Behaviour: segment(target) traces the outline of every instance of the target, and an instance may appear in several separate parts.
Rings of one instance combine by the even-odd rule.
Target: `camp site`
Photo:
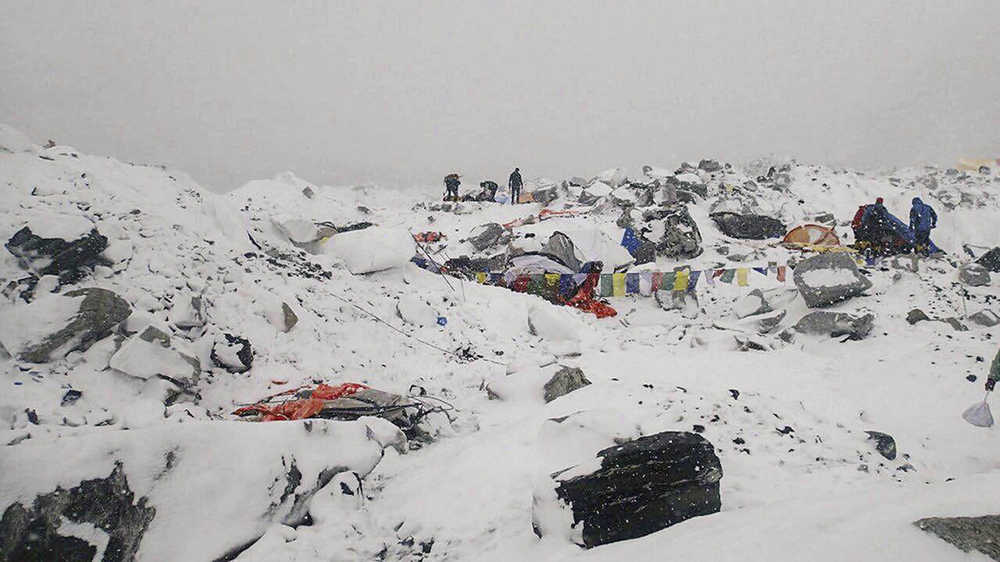
[[[0,562],[1000,562],[1000,225],[1000,2],[821,3],[817,2],[413,2],[4,2],[0,4]]]

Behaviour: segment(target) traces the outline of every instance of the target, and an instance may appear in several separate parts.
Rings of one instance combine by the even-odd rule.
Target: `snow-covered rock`
[[[117,325],[128,317],[131,312],[128,303],[112,292],[105,289],[89,288],[73,290],[59,295],[46,295],[27,305],[16,305],[3,312],[4,321],[0,327],[0,341],[9,353],[23,361],[34,363],[41,363],[60,358],[75,350],[84,351],[95,342],[110,334]]]
[[[75,447],[68,448],[62,440],[35,440],[8,448],[0,458],[0,509],[16,518],[3,528],[0,543],[13,560],[32,550],[47,552],[60,559],[81,559],[85,552],[98,559],[181,560],[214,560],[246,546],[261,536],[273,522],[295,525],[304,519],[313,495],[343,471],[366,475],[382,460],[384,446],[371,437],[390,422],[371,418],[354,422],[318,420],[261,424],[234,422],[193,422],[140,429],[98,431],[74,438]]]
[[[170,348],[171,340],[169,335],[151,326],[140,333],[130,337],[110,359],[110,366],[114,369],[134,377],[145,379],[158,375],[181,381],[194,382],[201,370],[198,360],[184,355]]]
[[[812,308],[827,306],[856,296],[871,288],[872,283],[860,273],[853,259],[848,254],[831,252],[814,256],[803,261],[795,267],[793,278],[807,305]]]
[[[415,245],[412,237],[406,230],[378,227],[371,227],[366,229],[336,234],[325,244],[325,251],[343,261],[348,270],[355,275],[375,272],[403,266],[415,255]]]
[[[550,482],[544,482],[535,492],[533,504],[533,527],[539,536],[551,535],[568,537],[577,544],[589,548],[613,542],[637,538],[660,530],[690,518],[718,512],[721,506],[719,483],[723,476],[722,467],[711,443],[696,433],[662,432],[596,452],[598,464],[569,467],[552,475]],[[571,518],[559,513],[571,511]]]

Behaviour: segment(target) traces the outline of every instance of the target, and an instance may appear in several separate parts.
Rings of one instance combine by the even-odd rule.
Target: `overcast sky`
[[[868,167],[930,162],[951,163],[957,155],[1000,157],[1000,1],[876,2],[869,1],[591,2],[362,2],[152,1],[89,2],[0,0],[0,120],[21,129],[39,143],[51,138],[87,152],[181,167],[210,188],[223,191],[288,168],[316,183],[437,184],[445,173],[458,170],[471,182],[484,176],[504,180],[513,166],[520,165],[526,177],[588,175],[619,164],[636,172],[643,163],[671,167],[683,160],[709,156],[736,161],[771,154],[795,156],[803,160]]]

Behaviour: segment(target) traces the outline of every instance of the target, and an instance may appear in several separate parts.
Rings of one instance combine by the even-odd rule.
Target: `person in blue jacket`
[[[916,250],[926,255],[930,250],[930,230],[936,228],[937,216],[935,212],[930,206],[926,204],[918,197],[912,198],[912,205],[910,213],[910,227],[914,234]]]

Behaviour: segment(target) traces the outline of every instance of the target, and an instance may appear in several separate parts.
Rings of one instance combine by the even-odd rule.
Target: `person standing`
[[[453,201],[457,202],[459,198],[458,194],[460,183],[459,176],[456,172],[448,175],[444,179],[444,183],[446,188],[445,201]]]
[[[936,228],[937,216],[935,212],[930,206],[926,204],[918,197],[912,198],[912,205],[910,213],[910,227],[914,234],[916,250],[926,255],[930,252],[930,240],[929,235],[931,229]]]
[[[509,187],[511,191],[511,203],[514,204],[518,203],[523,183],[518,167],[514,170],[510,175],[509,180]]]

